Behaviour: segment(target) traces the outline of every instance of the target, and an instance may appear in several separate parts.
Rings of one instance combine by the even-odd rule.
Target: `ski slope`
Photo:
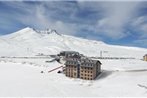
[[[77,51],[85,55],[90,56],[94,56],[99,57],[101,51],[103,57],[133,57],[137,58],[142,59],[142,56],[147,53],[147,49],[134,47],[127,47],[123,46],[109,45],[101,41],[89,40],[81,38],[71,36],[67,35],[60,34],[54,31],[49,30],[51,31],[48,33],[42,33],[37,31],[32,28],[27,27],[19,31],[6,35],[0,37],[0,56],[33,56],[38,54],[39,53],[48,54],[48,55],[52,54],[56,54],[60,52],[60,51],[67,50]]]

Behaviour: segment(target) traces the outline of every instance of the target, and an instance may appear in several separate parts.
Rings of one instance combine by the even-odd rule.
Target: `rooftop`
[[[90,58],[84,57],[86,58],[77,59],[71,58],[66,60],[66,61],[65,65],[74,65],[81,64],[81,66],[93,67],[93,65],[94,65],[98,62],[100,64],[102,63],[98,60],[93,60]]]
[[[80,52],[72,51],[62,51],[59,53],[64,53],[62,52],[69,53],[78,53]]]

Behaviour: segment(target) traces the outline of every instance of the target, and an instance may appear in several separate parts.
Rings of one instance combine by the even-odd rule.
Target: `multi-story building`
[[[147,61],[147,54],[143,56],[143,60],[146,61]]]
[[[96,78],[101,72],[101,62],[98,60],[93,60],[89,58],[87,58],[83,57],[85,58],[69,58],[66,60],[65,67],[65,72],[66,76],[75,78],[79,78],[88,80],[92,80]]]
[[[81,61],[80,70],[80,77],[81,79],[92,80],[94,79],[100,74],[101,70],[101,62],[98,60],[94,60],[87,58],[86,59],[82,59]]]

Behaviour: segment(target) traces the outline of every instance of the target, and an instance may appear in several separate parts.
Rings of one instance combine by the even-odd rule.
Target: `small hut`
[[[143,56],[143,60],[146,61],[147,61],[147,54]]]

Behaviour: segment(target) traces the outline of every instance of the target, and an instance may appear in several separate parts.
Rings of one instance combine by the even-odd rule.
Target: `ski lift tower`
[[[103,53],[108,53],[108,51],[102,51],[101,49],[100,54],[101,59],[103,57]]]

